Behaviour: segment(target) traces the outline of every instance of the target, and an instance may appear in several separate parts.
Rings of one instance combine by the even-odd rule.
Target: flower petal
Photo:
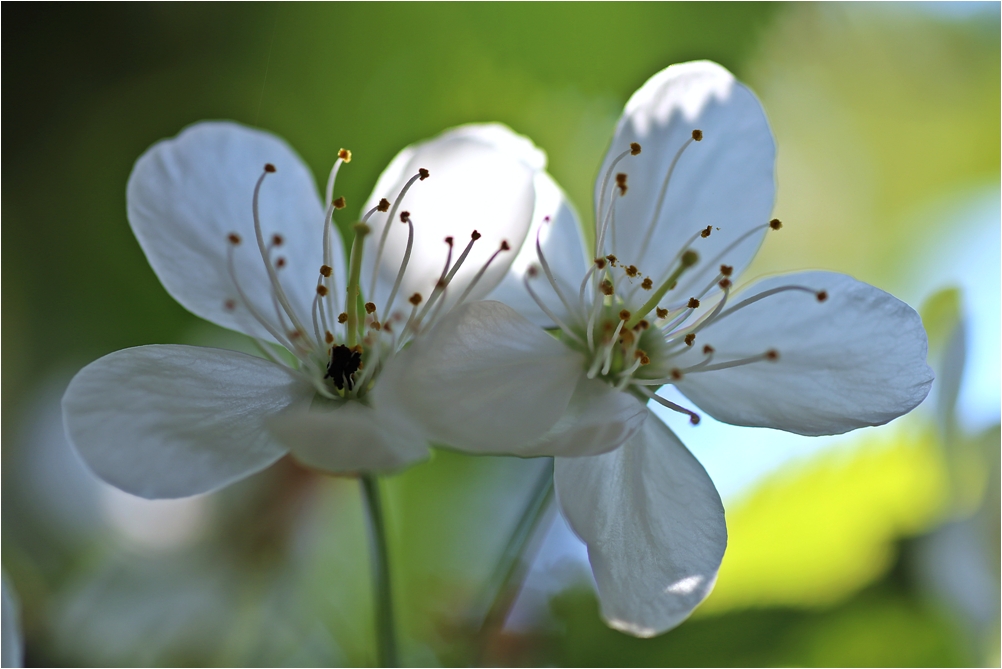
[[[763,110],[755,95],[722,67],[706,60],[670,66],[652,77],[628,101],[596,184],[595,201],[598,208],[604,177],[616,156],[629,149],[632,141],[642,146],[641,154],[624,158],[613,171],[627,175],[627,195],[615,198],[616,227],[607,234],[613,252],[623,264],[634,264],[657,283],[666,279],[684,242],[709,225],[712,229],[709,238],[697,238],[694,247],[701,261],[681,277],[674,293],[686,299],[711,284],[721,264],[734,266],[736,274],[746,267],[757,250],[766,229],[752,230],[767,223],[772,211],[775,189],[774,179],[775,143]],[[688,145],[674,169],[660,211],[657,204],[673,159],[697,129],[703,131],[702,140]],[[604,203],[611,203],[614,180],[610,178]],[[721,256],[722,252],[745,235],[749,236]]]
[[[422,168],[429,170],[430,178],[415,183],[404,197],[395,217],[374,277],[373,273],[384,228],[390,212],[374,214],[368,221],[373,232],[366,242],[362,276],[364,293],[383,311],[392,290],[407,246],[408,228],[400,223],[399,212],[409,211],[414,227],[413,251],[394,303],[408,311],[407,298],[417,292],[427,300],[439,279],[447,257],[446,237],[454,237],[452,261],[456,261],[476,230],[481,236],[447,290],[446,307],[455,302],[490,256],[497,251],[503,239],[514,249],[519,249],[530,226],[534,203],[533,179],[545,165],[545,155],[527,139],[498,124],[461,126],[433,139],[404,149],[383,172],[365,208],[373,208],[382,197],[394,202],[406,182]],[[475,300],[487,294],[504,276],[515,255],[512,250],[498,255],[469,297]]]
[[[651,637],[679,625],[711,591],[726,546],[727,536],[721,500],[705,470],[666,425],[651,415],[638,433],[616,451],[588,458],[556,458],[554,475],[557,497],[561,510],[576,534],[588,545],[589,557],[596,580],[603,618],[613,628],[640,637]]]
[[[719,319],[700,332],[691,351],[676,361],[681,368],[702,361],[701,347],[708,344],[715,349],[713,364],[777,351],[779,360],[759,362],[720,370],[686,374],[676,387],[715,419],[739,425],[769,427],[807,435],[838,434],[860,427],[883,424],[911,410],[927,396],[934,376],[926,363],[927,339],[920,318],[912,308],[883,291],[845,275],[827,272],[806,272],[760,280],[736,298],[734,303],[777,287],[795,285],[828,293],[823,303],[812,294],[794,290],[772,295]]]
[[[229,122],[204,122],[188,127],[176,137],[158,142],[138,158],[127,185],[127,207],[130,224],[150,263],[166,290],[190,312],[222,326],[271,341],[275,339],[248,313],[227,267],[228,235],[235,232],[243,241],[233,249],[238,284],[255,310],[281,332],[289,327],[278,324],[272,300],[272,287],[255,238],[252,208],[254,185],[268,162],[278,170],[267,176],[260,192],[260,218],[266,244],[275,233],[283,237],[283,245],[274,252],[286,260],[278,276],[293,308],[307,328],[321,263],[324,213],[311,172],[287,144],[271,134]],[[343,252],[339,234],[332,236],[334,266],[339,287],[345,287]],[[238,306],[230,311],[225,306],[231,299]]]
[[[2,667],[23,667],[23,644],[20,620],[20,605],[13,587],[9,585],[6,572],[2,576],[2,586],[0,586],[0,596],[2,596],[2,619],[0,619],[0,625],[2,629],[2,645]]]
[[[616,389],[604,381],[589,378],[582,374],[567,409],[556,424],[542,438],[510,451],[517,456],[592,456],[607,452],[619,446],[639,430],[648,414],[646,406],[631,395]]]
[[[272,418],[267,424],[275,438],[287,446],[294,457],[303,464],[328,472],[339,473],[366,471],[383,472],[397,470],[428,457],[428,448],[419,428],[397,412],[368,406],[356,401],[338,402],[319,401],[308,411],[298,408]]]
[[[182,497],[212,491],[267,467],[287,452],[264,431],[265,418],[313,395],[312,389],[272,362],[232,351],[197,347],[167,345],[130,348],[107,355],[82,369],[71,382],[63,398],[63,418],[68,437],[89,467],[103,480],[127,492],[150,499]]]
[[[554,327],[554,322],[534,301],[524,286],[524,277],[531,266],[540,267],[536,245],[537,235],[544,257],[565,300],[574,308],[578,299],[579,284],[587,270],[589,261],[577,214],[564,193],[548,173],[539,170],[535,178],[535,209],[530,230],[503,280],[490,294],[489,298],[509,305],[532,322],[542,327]],[[580,309],[569,310],[556,292],[543,271],[539,272],[531,287],[548,309],[566,324],[571,325]]]
[[[465,304],[443,318],[436,327],[390,361],[381,373],[374,391],[376,405],[389,404],[400,407],[425,428],[430,441],[472,452],[513,452],[545,434],[564,415],[583,369],[581,354],[572,351],[501,303],[487,301]]]

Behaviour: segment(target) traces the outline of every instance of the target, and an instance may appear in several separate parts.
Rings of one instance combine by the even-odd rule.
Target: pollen
[[[615,255],[610,254],[606,256],[606,260],[608,260],[611,266],[615,267],[618,259]]]
[[[657,306],[656,311],[657,318],[662,319],[666,318],[668,315],[668,310]]]
[[[705,355],[709,355],[715,352],[714,348],[708,344],[703,347],[702,351]]]
[[[318,285],[316,289],[317,294],[321,296],[322,297],[327,295],[329,291],[327,287],[323,285]]]
[[[773,218],[769,223],[770,228],[774,230],[778,230],[782,228],[782,224],[780,220]]]
[[[681,258],[681,263],[683,267],[690,267],[696,264],[699,260],[699,256],[697,252],[690,250],[686,250],[683,254]]]
[[[774,349],[769,349],[765,354],[765,359],[771,361],[777,361],[779,358],[779,352]]]
[[[650,324],[646,319],[642,319],[633,327],[634,331],[641,331],[645,330],[649,328]]]
[[[732,283],[729,279],[725,278],[718,282],[718,285],[723,289],[728,289],[732,284]]]
[[[733,266],[721,265],[720,268],[720,274],[726,277],[730,277],[733,272]]]
[[[347,312],[343,312],[338,315],[337,321],[338,319],[338,323],[342,324],[346,322],[348,318]]]
[[[685,336],[684,340],[686,345],[691,347],[694,343],[696,336],[693,332]]]
[[[712,226],[708,225],[705,229],[700,232],[700,236],[703,238],[706,238],[710,236],[712,232]]]
[[[275,166],[274,165],[270,163],[266,163],[264,167],[264,171],[268,173],[274,173],[277,171]]]
[[[697,142],[702,140],[703,138],[703,132],[699,129],[694,129],[692,132],[692,136],[693,140],[697,141]]]
[[[476,240],[480,239],[482,235],[476,230],[474,230],[471,234],[471,239],[475,241]]]
[[[639,272],[638,268],[634,265],[630,265],[630,266],[623,268],[628,277],[633,278],[638,276]]]
[[[670,372],[670,376],[672,380],[677,381],[682,380],[683,376],[682,372],[677,368],[673,368]]]
[[[376,331],[380,331],[382,326],[378,320],[374,320],[371,322],[369,327]]]
[[[390,201],[385,198],[381,198],[375,209],[380,212],[387,212],[391,205]]]
[[[423,181],[423,180],[427,179],[430,175],[430,173],[427,169],[423,168],[419,168],[418,172],[419,176],[419,180]]]
[[[597,258],[593,261],[598,269],[604,269],[606,266],[607,262],[605,258]]]
[[[628,321],[630,318],[631,314],[628,310],[624,309],[619,312],[619,318],[623,321]]]
[[[346,203],[346,199],[342,196],[335,199],[332,204],[336,210],[345,209]]]
[[[227,237],[229,243],[235,246],[241,244],[241,238],[238,234],[234,233],[230,233]]]
[[[352,154],[350,150],[344,148],[340,148],[338,152],[338,158],[342,160],[345,163],[350,163],[352,158]]]
[[[272,246],[279,247],[284,243],[284,238],[279,234],[274,234],[271,239]]]
[[[641,145],[636,142],[630,143],[631,155],[635,156],[641,154]]]
[[[420,293],[415,293],[408,298],[409,303],[414,306],[418,306],[423,300],[423,299]]]
[[[334,335],[329,331],[325,331],[325,342],[329,344],[333,343],[334,339]]]
[[[615,178],[616,180],[616,186],[619,188],[621,196],[626,194],[628,189],[627,184],[627,174],[623,173],[618,173]]]
[[[600,289],[603,294],[607,296],[610,296],[614,294],[614,289],[613,285],[610,281],[606,279],[600,285]]]
[[[827,300],[828,296],[828,292],[824,290],[820,290],[816,295],[818,302],[823,302]]]
[[[325,277],[330,277],[332,273],[332,268],[327,265],[322,265],[320,269],[320,274]]]
[[[374,303],[370,302],[366,302],[364,306],[367,314],[371,314],[375,312],[376,310],[376,306]]]
[[[694,298],[690,298],[687,304],[687,307],[691,309],[695,309],[699,307],[701,302],[697,299],[693,297]]]
[[[641,288],[645,290],[652,290],[653,286],[652,278],[648,277],[645,277],[641,284]]]

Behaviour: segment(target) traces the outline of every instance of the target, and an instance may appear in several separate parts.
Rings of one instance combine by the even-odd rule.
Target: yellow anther
[[[352,155],[351,151],[347,149],[341,148],[338,152],[338,157],[345,163],[350,163],[351,159],[352,159]]]
[[[334,342],[334,336],[331,332],[327,331],[325,333],[325,343],[330,344]]]
[[[699,254],[692,250],[686,250],[682,255],[681,260],[680,258],[682,267],[690,267],[696,264],[699,259]]]

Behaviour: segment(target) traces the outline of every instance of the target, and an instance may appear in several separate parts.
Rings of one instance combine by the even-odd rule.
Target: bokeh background
[[[760,95],[777,137],[780,233],[770,235],[749,276],[805,268],[841,270],[894,293],[923,313],[938,379],[931,398],[914,413],[883,427],[821,440],[665,417],[707,468],[724,497],[731,540],[714,595],[680,628],[652,640],[636,640],[606,628],[599,619],[584,550],[555,513],[546,514],[528,543],[516,587],[503,592],[504,615],[483,621],[500,555],[546,462],[437,453],[432,461],[387,480],[386,495],[403,660],[418,665],[999,665],[1000,18],[999,3],[852,5],[745,4],[264,4],[4,5],[2,197],[2,561],[7,583],[16,594],[28,665],[362,665],[375,662],[365,530],[357,481],[317,476],[286,461],[221,493],[170,502],[140,501],[94,480],[64,441],[58,403],[64,386],[80,366],[115,349],[154,342],[243,347],[245,342],[186,313],[160,286],[127,226],[124,193],[132,162],[151,144],[200,119],[234,119],[286,137],[322,179],[342,145],[355,152],[338,185],[354,212],[392,156],[405,145],[467,121],[501,121],[534,139],[587,222],[593,180],[623,103],[651,75],[673,62],[709,58],[731,69]]]

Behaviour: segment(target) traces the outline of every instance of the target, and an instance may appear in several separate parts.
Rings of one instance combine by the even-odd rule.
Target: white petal
[[[665,632],[681,623],[712,589],[727,541],[724,513],[719,496],[702,466],[658,417],[650,416],[639,433],[614,452],[588,458],[556,458],[554,475],[558,504],[573,530],[588,545],[589,557],[598,587],[602,616],[611,627],[636,636],[647,637]]]
[[[238,284],[257,311],[272,323],[276,320],[271,286],[254,234],[252,208],[254,185],[268,162],[278,169],[266,178],[260,192],[260,217],[266,243],[275,232],[285,239],[275,255],[285,257],[286,265],[278,274],[296,314],[310,327],[310,309],[321,264],[324,213],[311,171],[284,141],[270,134],[229,122],[204,122],[189,127],[174,138],[158,142],[138,159],[127,186],[128,216],[134,232],[156,274],[170,294],[187,309],[201,317],[228,328],[273,341],[242,304],[227,268],[228,234],[237,233],[243,241],[234,251]],[[339,234],[332,234],[334,265],[339,287],[344,288],[343,253]],[[223,306],[230,299],[240,305],[231,312]]]
[[[619,446],[639,430],[648,414],[646,406],[631,395],[616,389],[603,381],[588,378],[582,374],[566,411],[557,423],[542,438],[513,450],[513,454],[523,456],[549,455],[554,456],[592,456],[607,452]]]
[[[583,370],[582,356],[568,348],[500,302],[486,301],[463,305],[441,320],[434,329],[393,359],[382,372],[374,389],[375,403],[399,406],[424,427],[431,441],[471,452],[513,452],[545,434],[564,413]]]
[[[652,77],[628,101],[596,185],[596,207],[604,177],[614,158],[636,141],[642,145],[642,154],[625,158],[613,171],[628,174],[626,196],[616,199],[616,230],[606,235],[616,243],[610,247],[623,264],[634,264],[657,283],[671,270],[669,266],[690,236],[711,225],[713,229],[709,238],[698,238],[693,247],[700,256],[700,263],[684,275],[673,293],[687,299],[713,280],[721,264],[734,265],[736,274],[746,267],[757,250],[765,230],[756,231],[721,258],[718,254],[747,232],[768,222],[773,207],[775,144],[763,110],[753,93],[735,80],[727,70],[711,62],[701,61],[670,66]],[[656,215],[659,195],[675,155],[697,128],[703,132],[703,140],[690,144],[678,162],[651,235],[647,236]]]
[[[267,467],[287,451],[264,430],[265,419],[298,402],[306,402],[313,390],[273,363],[240,353],[218,349],[167,345],[138,347],[115,352],[88,365],[73,378],[63,398],[63,417],[68,437],[89,467],[103,480],[127,492],[150,499],[182,497],[215,490]]]
[[[532,284],[532,288],[550,311],[565,324],[571,325],[575,318],[572,313],[581,311],[577,308],[579,285],[589,264],[578,217],[567,197],[548,173],[540,170],[535,177],[535,209],[532,219],[532,225],[506,276],[488,297],[509,305],[532,322],[542,327],[554,327],[554,321],[537,305],[524,286],[524,278],[530,266],[541,267],[536,248],[537,235],[545,259],[563,296],[574,310],[570,313],[542,270]]]
[[[442,272],[447,256],[446,237],[453,236],[455,246],[452,258],[454,263],[470,240],[474,229],[482,235],[448,288],[445,305],[453,304],[487,260],[506,239],[513,251],[501,252],[470,295],[470,299],[477,299],[490,292],[504,276],[530,225],[534,202],[533,179],[545,164],[545,156],[529,140],[498,124],[465,126],[448,131],[433,139],[404,149],[390,164],[381,176],[366,206],[366,211],[383,198],[394,201],[407,181],[422,168],[429,170],[431,177],[413,184],[402,202],[391,227],[375,278],[375,298],[369,297],[372,293],[371,281],[381,236],[390,212],[374,214],[369,222],[373,232],[366,241],[362,286],[367,298],[373,300],[382,314],[400,268],[408,237],[408,227],[400,222],[399,213],[408,210],[415,228],[412,254],[395,302],[409,312],[406,299],[416,292],[428,299]]]
[[[333,473],[368,471],[383,472],[396,470],[426,458],[429,454],[426,442],[418,427],[395,411],[374,409],[357,401],[337,402],[316,401],[310,410],[295,409],[269,420],[269,428],[276,438],[288,447],[295,458],[305,465]]]
[[[820,303],[814,295],[794,290],[769,296],[711,324],[698,334],[694,348],[676,362],[681,368],[702,360],[701,347],[708,344],[715,349],[714,363],[759,355],[773,348],[780,355],[775,362],[764,361],[728,369],[688,374],[677,384],[680,391],[716,419],[739,425],[769,427],[807,435],[838,434],[860,427],[883,424],[915,408],[928,394],[934,376],[926,363],[927,340],[920,318],[912,308],[887,293],[845,275],[826,272],[807,272],[763,279],[734,298],[734,303],[775,287],[794,284],[829,293],[826,301]]]
[[[20,606],[13,588],[9,584],[5,572],[2,576],[2,617],[0,624],[2,632],[2,667],[23,667],[23,645],[20,621]]]

